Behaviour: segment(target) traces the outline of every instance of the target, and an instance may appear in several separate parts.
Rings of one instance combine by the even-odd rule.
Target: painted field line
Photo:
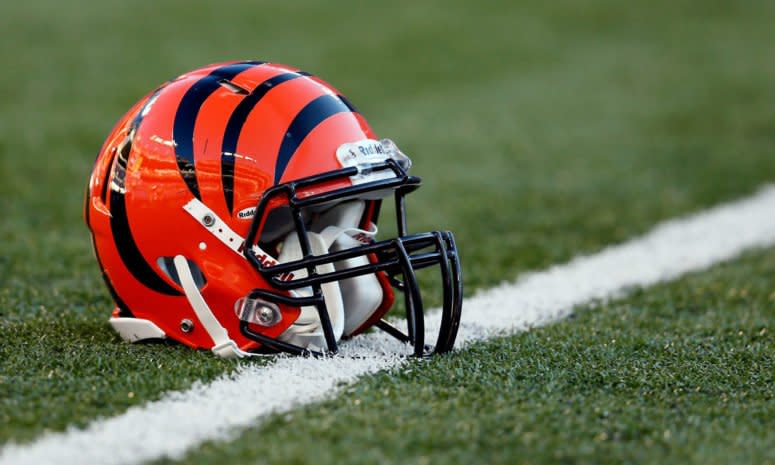
[[[35,465],[70,463],[123,465],[140,463],[164,457],[178,458],[204,441],[229,439],[267,415],[333,396],[346,384],[365,374],[398,366],[405,360],[392,354],[404,350],[382,335],[368,335],[344,344],[340,356],[324,360],[280,357],[267,366],[243,365],[234,375],[218,379],[208,384],[198,384],[186,391],[166,394],[161,400],[132,408],[113,418],[96,420],[84,429],[73,429],[60,433],[49,433],[28,444],[6,444],[0,453],[0,464]],[[685,218],[662,223],[645,235],[589,256],[577,258],[568,263],[524,276],[515,283],[506,283],[466,299],[459,339],[465,344],[553,322],[570,314],[575,306],[599,299],[617,297],[632,287],[647,286],[673,279],[735,257],[749,249],[775,245],[775,186],[767,186],[751,197],[719,206]]]

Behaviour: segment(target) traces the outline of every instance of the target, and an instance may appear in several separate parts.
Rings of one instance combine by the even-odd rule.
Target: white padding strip
[[[156,324],[149,320],[145,319],[130,317],[110,317],[109,322],[113,328],[120,336],[124,340],[130,342],[135,342],[150,339],[162,339],[166,337],[165,333]]]

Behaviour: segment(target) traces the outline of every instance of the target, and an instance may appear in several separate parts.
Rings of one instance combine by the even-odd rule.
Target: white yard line
[[[48,433],[28,445],[6,444],[0,453],[0,464],[136,464],[164,457],[180,458],[188,451],[206,441],[232,438],[242,429],[258,423],[262,417],[335,395],[344,383],[354,382],[359,376],[400,365],[404,359],[391,354],[396,350],[395,344],[380,335],[368,335],[344,345],[342,355],[328,359],[278,358],[268,366],[244,365],[234,375],[218,379],[208,384],[198,384],[186,391],[166,394],[161,400],[132,408],[113,418],[96,420],[83,430],[73,428],[61,433]],[[570,314],[574,307],[597,299],[615,297],[635,286],[647,286],[673,279],[735,257],[749,249],[775,245],[775,186],[768,186],[751,197],[723,205],[689,217],[662,223],[645,235],[594,254],[523,277],[514,283],[506,283],[466,299],[459,340],[465,344],[554,322]]]

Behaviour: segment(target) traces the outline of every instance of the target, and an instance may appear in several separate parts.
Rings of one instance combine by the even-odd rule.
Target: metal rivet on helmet
[[[279,313],[279,309],[275,307],[265,306],[259,306],[256,311],[256,315],[257,323],[266,326],[272,326],[280,321],[281,317]]]
[[[194,323],[189,319],[185,319],[181,320],[180,325],[181,330],[185,333],[190,333],[194,328]]]

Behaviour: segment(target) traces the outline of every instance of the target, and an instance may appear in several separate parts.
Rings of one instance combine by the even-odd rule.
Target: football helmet
[[[447,352],[453,348],[461,313],[462,281],[457,249],[451,232],[437,231],[409,234],[406,223],[405,196],[420,186],[420,179],[408,174],[412,162],[391,140],[377,138],[362,115],[333,87],[317,77],[285,65],[248,61],[216,64],[194,70],[164,84],[133,106],[117,123],[98,154],[88,185],[84,213],[102,275],[116,305],[109,322],[125,341],[168,338],[194,348],[210,349],[222,358],[281,352],[304,355],[336,353],[339,340],[375,327],[409,345],[416,356]],[[427,345],[422,298],[415,271],[436,266],[443,285],[443,304],[435,345]],[[377,220],[383,198],[394,197],[398,236],[377,240]],[[403,294],[406,322],[384,318],[394,302],[394,289]]]

